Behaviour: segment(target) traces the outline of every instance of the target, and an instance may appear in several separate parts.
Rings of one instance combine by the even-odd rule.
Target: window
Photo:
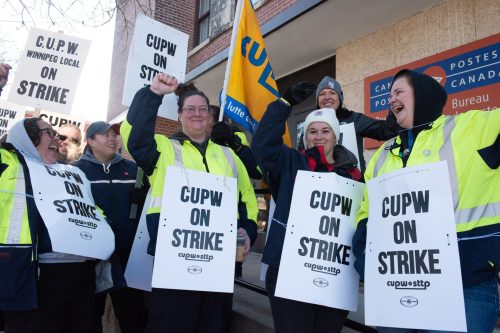
[[[210,15],[210,0],[198,0],[198,44],[200,44],[209,38]]]

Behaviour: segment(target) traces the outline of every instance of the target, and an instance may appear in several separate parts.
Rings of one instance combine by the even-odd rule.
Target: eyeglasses
[[[194,106],[187,106],[182,109],[182,111],[187,113],[188,114],[192,115],[196,113],[196,111],[197,109],[200,114],[207,114],[209,111],[209,107],[204,105],[198,107]]]
[[[71,138],[67,136],[59,134],[58,135],[58,136],[61,141],[66,141],[64,140],[69,139],[70,142],[74,144],[80,144],[80,140],[79,140],[75,138]]]
[[[47,132],[47,133],[52,140],[56,135],[58,135],[57,131],[56,131],[53,129],[49,127],[47,128],[40,129],[40,136],[43,132]]]

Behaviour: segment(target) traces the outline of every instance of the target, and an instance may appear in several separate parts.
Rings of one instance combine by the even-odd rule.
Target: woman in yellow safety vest
[[[255,194],[248,175],[240,159],[228,148],[213,143],[209,138],[210,114],[208,98],[193,85],[180,85],[174,77],[164,73],[159,73],[154,78],[151,85],[140,89],[135,96],[125,120],[121,127],[121,133],[125,145],[138,164],[148,176],[151,184],[151,203],[147,208],[147,222],[151,240],[147,251],[154,256],[160,212],[161,200],[164,186],[168,186],[169,179],[164,179],[167,166],[180,163],[186,168],[214,174],[237,177],[237,184],[240,195],[238,234],[245,237],[246,253],[257,235],[256,220],[258,210]],[[228,330],[231,307],[232,294],[228,293],[153,288],[149,309],[148,332],[223,332]],[[178,96],[178,115],[182,130],[170,138],[154,134],[156,117],[164,95],[176,92]]]
[[[406,167],[442,161],[447,161],[453,200],[464,294],[466,320],[468,332],[492,332],[499,314],[498,286],[497,281],[500,264],[500,174],[498,170],[500,154],[500,109],[489,111],[472,110],[455,116],[446,116],[442,115],[447,98],[444,88],[433,78],[424,74],[405,69],[397,73],[392,81],[390,103],[390,109],[394,114],[398,124],[401,128],[397,137],[379,148],[368,164],[365,174],[366,181],[387,173]],[[357,216],[358,224],[353,240],[353,251],[357,258],[355,265],[361,277],[364,277],[364,254],[369,216],[369,198],[365,190],[365,197]],[[418,332],[412,329],[379,327],[379,332]]]

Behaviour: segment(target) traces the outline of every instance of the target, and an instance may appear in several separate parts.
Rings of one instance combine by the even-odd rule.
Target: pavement
[[[274,327],[268,297],[235,284],[233,302],[233,317],[231,333],[270,333],[274,332]],[[257,247],[256,252],[250,252],[247,256],[243,265],[243,273],[240,280],[252,285],[265,289],[265,283],[260,279],[262,266],[261,261],[262,255]],[[350,312],[348,318],[359,323],[364,324],[364,300],[362,287],[359,293],[358,304],[358,308],[356,312]],[[344,326],[342,333],[360,332]],[[492,333],[500,333],[500,317],[495,329]]]
[[[270,333],[274,332],[274,327],[268,297],[235,284],[233,300],[233,315],[231,333]],[[247,256],[243,265],[243,272],[242,276],[239,280],[260,288],[265,289],[265,284],[261,277],[262,264],[261,263],[262,254],[254,252],[250,252]],[[364,323],[362,309],[364,307],[362,293],[358,302],[358,312],[351,312],[348,318],[356,321],[359,323]],[[359,332],[346,327],[343,328],[342,333]]]

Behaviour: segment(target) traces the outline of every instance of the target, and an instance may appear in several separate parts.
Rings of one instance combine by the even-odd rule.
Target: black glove
[[[222,121],[221,121],[214,124],[212,128],[211,137],[212,141],[220,145],[226,146],[236,151],[238,151],[241,147],[241,140],[233,131],[230,126]]]
[[[308,81],[303,81],[305,82],[300,82],[287,88],[284,92],[282,97],[289,103],[292,107],[299,104],[312,94],[317,89],[317,85],[313,83]]]
[[[129,194],[129,199],[130,203],[134,203],[138,205],[142,205],[144,203],[147,193],[148,188],[145,186],[138,188],[134,188]]]

